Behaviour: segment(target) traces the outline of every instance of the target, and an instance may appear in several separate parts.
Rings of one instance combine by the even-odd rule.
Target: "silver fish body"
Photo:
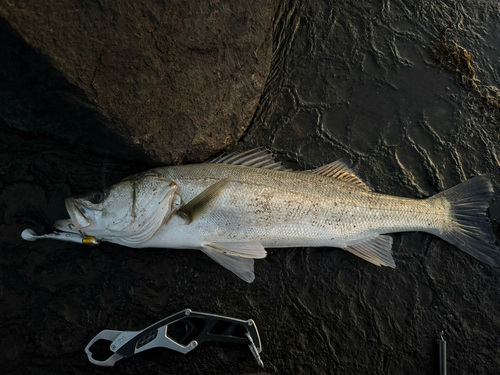
[[[163,247],[168,244],[176,248],[199,248],[203,243],[224,242],[259,242],[265,247],[335,247],[344,248],[380,234],[408,231],[427,231],[437,234],[445,224],[448,213],[441,202],[394,197],[367,191],[344,181],[310,173],[297,173],[221,164],[202,164],[161,168],[154,170],[166,178],[176,182],[183,201],[188,202],[211,185],[225,178],[232,180],[214,203],[213,210],[187,226],[180,216],[162,226],[156,235],[143,245],[150,247]]]
[[[267,256],[264,248],[295,247],[335,247],[342,248],[374,264],[395,267],[391,252],[392,240],[388,233],[411,231],[422,231],[439,236],[485,263],[495,266],[500,265],[500,257],[490,225],[485,213],[494,192],[490,176],[478,176],[428,199],[415,199],[396,197],[373,192],[352,170],[346,162],[338,161],[312,171],[295,172],[286,170],[260,151],[251,151],[221,162],[157,168],[126,180],[112,187],[109,194],[102,202],[94,203],[84,199],[70,198],[65,202],[75,228],[85,234],[94,236],[98,239],[138,248],[153,247],[187,249],[199,249],[249,283],[254,279],[253,260]],[[71,231],[65,221],[56,225],[59,229]]]

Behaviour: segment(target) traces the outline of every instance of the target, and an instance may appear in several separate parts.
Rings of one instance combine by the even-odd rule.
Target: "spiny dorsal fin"
[[[282,163],[275,160],[273,154],[266,150],[261,148],[256,148],[251,150],[242,152],[238,151],[225,155],[218,156],[207,163],[218,163],[247,166],[251,167],[284,171],[290,171],[290,169],[286,169],[282,164]]]
[[[226,186],[230,183],[231,179],[229,178],[225,178],[212,185],[199,194],[195,197],[189,202],[180,208],[177,213],[187,221],[187,224],[189,224],[195,220],[200,216],[206,211],[210,209],[210,203],[218,197],[222,192]]]
[[[238,257],[230,256],[214,250],[213,248],[204,247],[200,250],[212,259],[248,283],[253,282],[255,278],[254,271],[254,259],[250,258]]]
[[[395,268],[395,263],[392,257],[392,246],[393,240],[391,236],[385,235],[378,235],[378,236],[363,242],[348,246],[344,249],[363,259],[378,266],[386,266]]]
[[[351,161],[347,158],[342,158],[337,160],[332,163],[325,165],[313,170],[309,171],[308,172],[342,180],[357,186],[358,187],[368,191],[373,191],[353,170]]]

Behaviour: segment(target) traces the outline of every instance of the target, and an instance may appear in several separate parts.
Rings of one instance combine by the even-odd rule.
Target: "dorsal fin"
[[[236,151],[226,155],[219,156],[207,162],[208,163],[219,163],[237,165],[259,168],[276,170],[283,171],[292,171],[284,167],[281,162],[275,160],[272,153],[262,148],[256,148],[245,152]]]
[[[347,158],[341,158],[329,164],[320,167],[313,170],[307,171],[308,172],[321,175],[328,177],[339,179],[352,184],[358,187],[368,191],[373,191],[353,170],[351,161]]]

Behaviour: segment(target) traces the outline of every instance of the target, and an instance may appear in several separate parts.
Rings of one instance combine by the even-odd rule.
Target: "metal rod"
[[[438,338],[439,349],[440,369],[440,375],[445,375],[447,374],[446,353],[446,342],[443,337],[443,332],[442,330],[439,340]]]

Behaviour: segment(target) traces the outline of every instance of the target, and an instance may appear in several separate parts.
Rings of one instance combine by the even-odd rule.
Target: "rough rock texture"
[[[186,157],[201,159],[239,139],[249,125],[256,108],[268,74],[272,56],[271,33],[277,0],[213,2],[195,1],[156,1],[148,2],[126,1],[32,1],[0,1],[0,15],[37,51],[48,58],[50,62],[69,82],[81,90],[86,101],[106,119],[106,124],[130,142],[139,145],[153,159],[166,163],[182,162]]]
[[[448,346],[448,374],[497,374],[500,367],[500,327],[499,270],[484,265],[438,238],[420,233],[395,234],[393,249],[397,269],[378,268],[339,249],[269,249],[267,258],[256,262],[256,281],[249,286],[199,252],[153,249],[132,249],[104,243],[95,249],[62,242],[24,242],[19,235],[27,227],[42,233],[51,231],[54,220],[65,217],[63,198],[106,186],[154,164],[125,145],[116,143],[105,122],[91,127],[99,112],[82,100],[70,108],[67,103],[80,94],[43,57],[0,23],[3,52],[0,56],[0,105],[3,109],[0,125],[0,366],[3,374],[111,374],[109,370],[90,365],[83,350],[90,339],[102,329],[136,330],[184,308],[255,319],[261,335],[266,373],[277,374],[439,374],[437,336],[443,330]],[[274,26],[275,59],[257,114],[239,147],[268,146],[296,166],[311,168],[347,155],[352,158],[361,176],[380,193],[424,198],[480,173],[491,173],[498,188],[500,181],[500,135],[497,110],[460,83],[460,77],[440,67],[429,48],[449,24],[455,25],[447,37],[474,55],[475,72],[483,85],[500,87],[498,71],[500,23],[499,3],[491,1],[345,1],[281,1]],[[206,343],[187,355],[161,350],[148,351],[116,363],[112,374],[236,374],[259,371],[247,347]],[[59,138],[16,126],[32,122],[51,129]],[[498,204],[491,211],[494,233],[500,238],[500,210]],[[186,163],[197,158],[186,156]]]

